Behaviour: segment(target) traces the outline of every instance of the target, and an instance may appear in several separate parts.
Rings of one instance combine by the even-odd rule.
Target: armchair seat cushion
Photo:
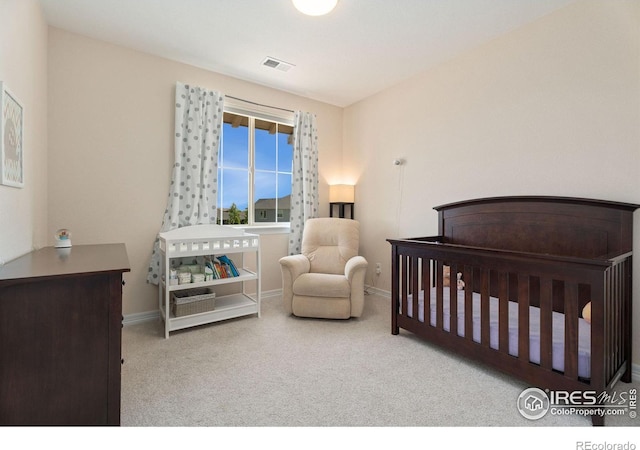
[[[320,296],[334,298],[349,298],[351,294],[351,288],[350,284],[345,276],[341,275],[321,273],[304,273],[297,278],[293,284],[293,291],[294,295],[314,297]]]

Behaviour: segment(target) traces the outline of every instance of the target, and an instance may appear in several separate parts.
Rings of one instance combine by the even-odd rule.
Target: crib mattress
[[[578,376],[586,379],[590,378],[590,372],[591,360],[590,356],[591,342],[591,331],[589,323],[580,317],[578,331]],[[552,365],[553,369],[564,372],[564,330],[565,326],[564,313],[552,312]],[[529,306],[529,344],[530,362],[540,364],[540,311],[538,307]],[[518,304],[514,302],[509,302],[509,354],[518,357]],[[490,348],[498,349],[499,336],[498,325],[499,299],[490,296]],[[480,342],[481,330],[480,305],[480,294],[473,293],[473,338],[474,342]],[[457,334],[463,338],[465,334],[464,325],[465,321],[464,290],[458,290],[457,304]],[[443,327],[445,331],[449,331],[450,317],[450,308],[449,289],[445,288],[443,294]],[[430,326],[436,326],[436,287],[431,289],[430,302]],[[424,323],[424,292],[420,291],[418,302],[418,320]],[[408,295],[407,316],[413,317],[413,302],[412,295]]]

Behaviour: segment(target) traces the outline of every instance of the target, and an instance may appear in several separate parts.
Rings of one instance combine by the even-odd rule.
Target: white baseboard
[[[391,293],[388,291],[383,290],[372,286],[365,286],[365,293],[379,295],[387,298],[391,298]]]
[[[261,297],[263,298],[262,299],[274,297],[283,295],[282,294],[282,289],[278,289],[274,290],[268,291],[263,291]]]
[[[140,313],[136,313],[125,315],[123,319],[123,326],[128,326],[159,319],[160,315],[158,309],[153,311],[149,311]]]

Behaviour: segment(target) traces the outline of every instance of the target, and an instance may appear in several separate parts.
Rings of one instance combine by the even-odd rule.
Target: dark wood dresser
[[[122,299],[123,273],[131,271],[124,243],[99,245],[79,245],[64,249],[46,247],[23,256],[0,267],[0,425],[120,425]]]

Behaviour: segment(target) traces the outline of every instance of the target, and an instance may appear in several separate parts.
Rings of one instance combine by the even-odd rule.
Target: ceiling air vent
[[[285,72],[292,68],[295,65],[270,57],[268,57],[263,60],[262,65]]]

